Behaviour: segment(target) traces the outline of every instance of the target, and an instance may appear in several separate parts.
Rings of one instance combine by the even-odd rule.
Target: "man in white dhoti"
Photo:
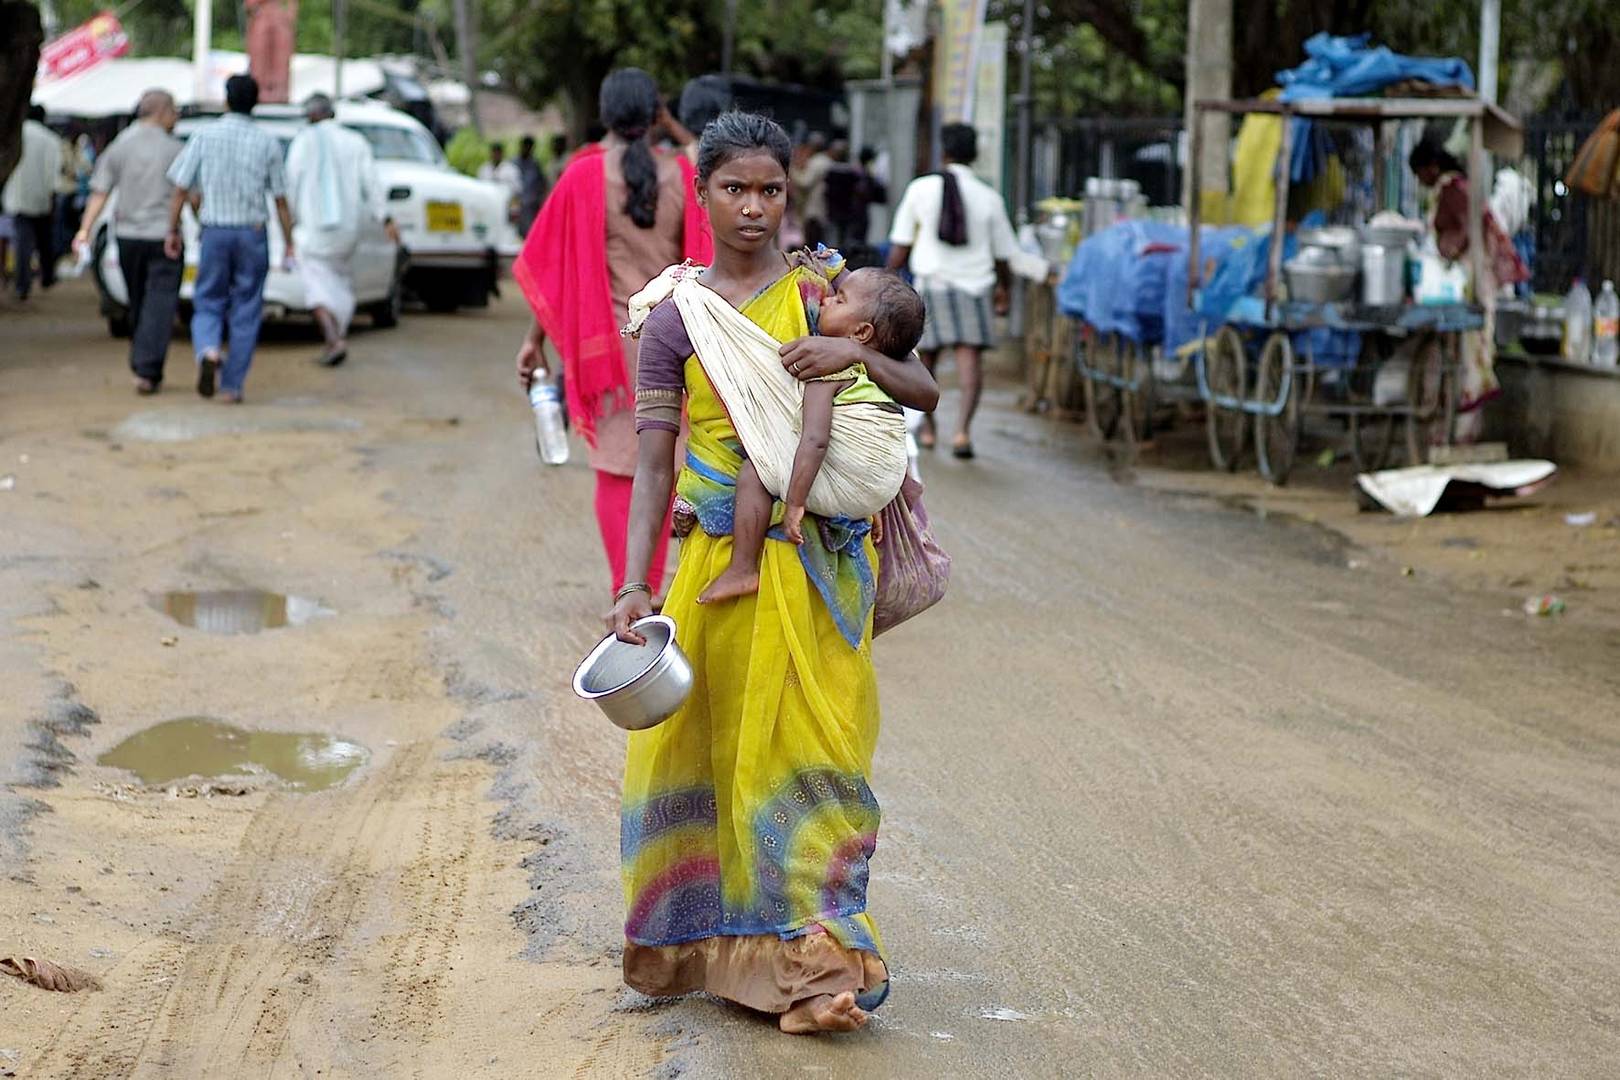
[[[332,367],[347,359],[346,333],[356,307],[351,263],[364,229],[379,220],[396,245],[400,239],[396,226],[386,215],[384,193],[377,176],[372,152],[366,138],[336,123],[331,99],[324,94],[310,96],[304,108],[310,125],[297,135],[289,149],[286,166],[293,213],[298,269],[307,300],[325,337],[325,349],[316,362]]]

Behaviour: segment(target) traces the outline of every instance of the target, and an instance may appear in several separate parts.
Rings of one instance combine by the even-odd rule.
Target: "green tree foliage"
[[[1037,95],[1040,111],[1071,115],[1169,113],[1179,110],[1187,21],[1187,0],[1041,0],[1036,21]],[[1234,93],[1239,96],[1255,95],[1274,85],[1276,73],[1303,61],[1303,41],[1316,32],[1371,33],[1376,41],[1408,54],[1459,55],[1474,63],[1478,52],[1479,0],[1234,0]],[[1504,65],[1516,59],[1560,61],[1569,80],[1570,104],[1596,110],[1620,104],[1620,9],[1617,0],[1503,0],[1501,54]],[[992,16],[1005,17],[1016,30],[1022,8],[1021,0],[991,0]]]
[[[567,103],[577,128],[595,113],[595,93],[602,78],[616,66],[638,66],[650,72],[673,99],[686,79],[720,67],[725,4],[719,0],[484,0],[481,57],[535,103],[559,94]],[[734,71],[774,81],[825,85],[878,75],[882,0],[737,0]]]
[[[725,0],[481,0],[480,64],[498,72],[534,104],[559,97],[569,106],[577,132],[593,114],[598,83],[613,66],[634,65],[648,69],[672,97],[687,77],[719,68]],[[1161,114],[1179,111],[1187,19],[1187,0],[1040,0],[1035,21],[1038,110],[1066,114]],[[1477,56],[1478,0],[1234,0],[1235,93],[1255,94],[1272,85],[1275,73],[1302,60],[1302,42],[1314,32],[1372,32],[1377,40],[1403,52]],[[883,0],[737,0],[735,71],[769,80],[822,86],[878,74]],[[1593,109],[1620,103],[1620,1],[1615,0],[1503,0],[1502,54],[1504,62],[1523,57],[1563,62],[1575,104]],[[425,33],[405,20],[415,15],[441,28],[444,47],[455,50],[450,0],[350,0],[348,53],[429,52]],[[188,0],[143,0],[125,18],[138,55],[190,55],[191,22]],[[322,0],[304,0],[299,11],[299,50],[330,51],[332,41],[332,5]],[[246,17],[238,0],[213,0],[217,48],[240,48]],[[104,0],[57,0],[60,21],[69,27],[108,6]],[[1006,19],[1017,35],[1023,0],[990,0],[990,16]]]

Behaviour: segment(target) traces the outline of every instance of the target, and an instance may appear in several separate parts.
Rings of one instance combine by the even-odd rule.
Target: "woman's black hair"
[[[1408,164],[1410,170],[1415,173],[1426,165],[1435,165],[1442,173],[1463,171],[1463,166],[1456,157],[1446,150],[1440,141],[1424,138],[1415,145],[1409,155]]]
[[[658,197],[658,170],[646,137],[661,106],[656,84],[647,72],[634,68],[623,68],[610,73],[602,83],[599,96],[599,110],[602,121],[610,131],[628,142],[622,161],[624,179],[628,190],[624,210],[638,227],[646,229],[654,226]]]
[[[792,146],[786,131],[774,120],[755,113],[733,110],[721,114],[708,124],[699,140],[697,175],[699,182],[706,184],[714,171],[733,159],[752,153],[769,153],[787,172],[792,154]]]
[[[723,76],[715,74],[706,74],[691,79],[684,86],[679,101],[679,121],[692,135],[699,136],[714,119],[732,107],[733,97],[729,81]]]

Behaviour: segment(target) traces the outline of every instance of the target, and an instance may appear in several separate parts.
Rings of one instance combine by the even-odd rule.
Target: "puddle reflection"
[[[314,600],[265,591],[244,590],[184,591],[167,592],[155,600],[155,606],[182,625],[216,634],[247,634],[290,626],[300,626],[316,618],[334,614]]]
[[[337,785],[370,757],[365,747],[326,734],[250,731],[208,717],[184,717],[161,723],[133,735],[99,757],[98,763],[133,771],[145,785],[160,786],[189,776],[208,779],[234,776],[272,774],[298,790],[316,791]]]

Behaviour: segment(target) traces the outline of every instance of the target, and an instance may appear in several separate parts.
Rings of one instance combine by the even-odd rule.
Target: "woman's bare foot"
[[[847,991],[837,995],[820,995],[798,1003],[780,1017],[779,1025],[781,1032],[793,1034],[809,1034],[834,1031],[855,1031],[867,1024],[868,1015],[856,1005],[854,993]]]
[[[757,569],[750,569],[733,565],[700,594],[697,603],[702,604],[715,603],[751,594],[758,593],[760,577]]]

